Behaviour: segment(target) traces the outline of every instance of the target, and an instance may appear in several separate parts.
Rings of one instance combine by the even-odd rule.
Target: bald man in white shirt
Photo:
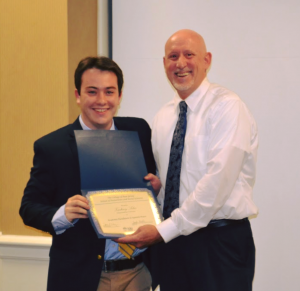
[[[122,242],[128,242],[140,247],[155,244],[157,275],[153,274],[153,281],[158,282],[162,291],[175,290],[220,291],[251,291],[254,274],[255,258],[255,248],[248,216],[257,215],[258,210],[252,199],[252,192],[255,180],[256,163],[258,140],[256,123],[243,101],[233,92],[216,84],[210,83],[206,76],[212,57],[211,53],[207,52],[204,40],[198,33],[187,29],[176,32],[168,40],[165,47],[164,63],[166,74],[176,91],[174,98],[157,113],[153,123],[152,140],[153,151],[162,182],[162,188],[158,197],[165,220],[155,227],[147,225],[140,228],[134,234],[118,240]],[[179,108],[183,100],[186,109],[185,130],[183,137],[180,177],[177,179],[169,175],[173,143],[173,134],[181,112]],[[175,187],[177,182],[179,192],[177,204],[169,190]],[[175,186],[169,187],[170,179]]]

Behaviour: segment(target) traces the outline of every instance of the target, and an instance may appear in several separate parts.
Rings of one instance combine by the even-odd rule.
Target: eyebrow
[[[94,89],[98,90],[100,88],[93,86],[89,86],[85,88],[90,89]],[[118,89],[114,86],[109,86],[111,87],[105,87],[105,89]]]

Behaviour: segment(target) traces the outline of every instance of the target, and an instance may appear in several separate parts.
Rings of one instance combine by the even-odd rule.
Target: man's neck
[[[190,96],[196,91],[197,91],[202,84],[203,84],[204,80],[206,80],[206,76],[201,82],[192,92],[188,92],[186,93],[185,91],[181,92],[178,92],[176,89],[178,96],[181,98],[179,99],[185,100]]]
[[[81,115],[79,117],[79,121],[83,130],[93,130],[87,126],[84,122]],[[115,130],[114,120],[112,118],[112,124],[109,130]]]

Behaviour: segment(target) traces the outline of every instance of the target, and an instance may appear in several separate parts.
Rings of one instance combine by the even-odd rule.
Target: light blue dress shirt
[[[76,227],[75,225],[78,220],[79,219],[74,219],[72,223],[68,221],[65,215],[65,204],[58,209],[58,210],[53,217],[52,222],[52,224],[57,235],[59,235],[66,231],[67,229],[72,227]],[[106,239],[106,244],[105,249],[104,260],[111,260],[126,259],[126,258],[118,249],[118,243],[115,242],[109,239]],[[85,125],[80,114],[79,120],[83,130],[91,130],[90,128]],[[146,250],[146,248],[142,249],[140,249],[136,248],[133,254],[133,258],[134,257]],[[111,130],[116,130],[114,123],[114,121],[112,121],[112,125],[110,129]]]

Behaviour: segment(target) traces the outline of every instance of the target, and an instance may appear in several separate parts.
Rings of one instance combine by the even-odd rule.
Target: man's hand
[[[133,245],[137,247],[138,248],[144,248],[159,242],[163,240],[161,236],[154,225],[145,225],[140,227],[139,227],[136,232],[131,235],[130,235],[114,240],[115,241],[119,243],[128,243]]]
[[[69,222],[71,222],[75,219],[80,218],[88,218],[87,211],[88,210],[90,209],[88,202],[88,200],[84,197],[78,194],[68,199],[68,200],[65,206],[65,215]]]
[[[146,180],[150,181],[151,185],[154,190],[155,194],[158,195],[159,191],[160,191],[161,185],[160,179],[156,176],[150,173],[148,174],[143,178]]]

